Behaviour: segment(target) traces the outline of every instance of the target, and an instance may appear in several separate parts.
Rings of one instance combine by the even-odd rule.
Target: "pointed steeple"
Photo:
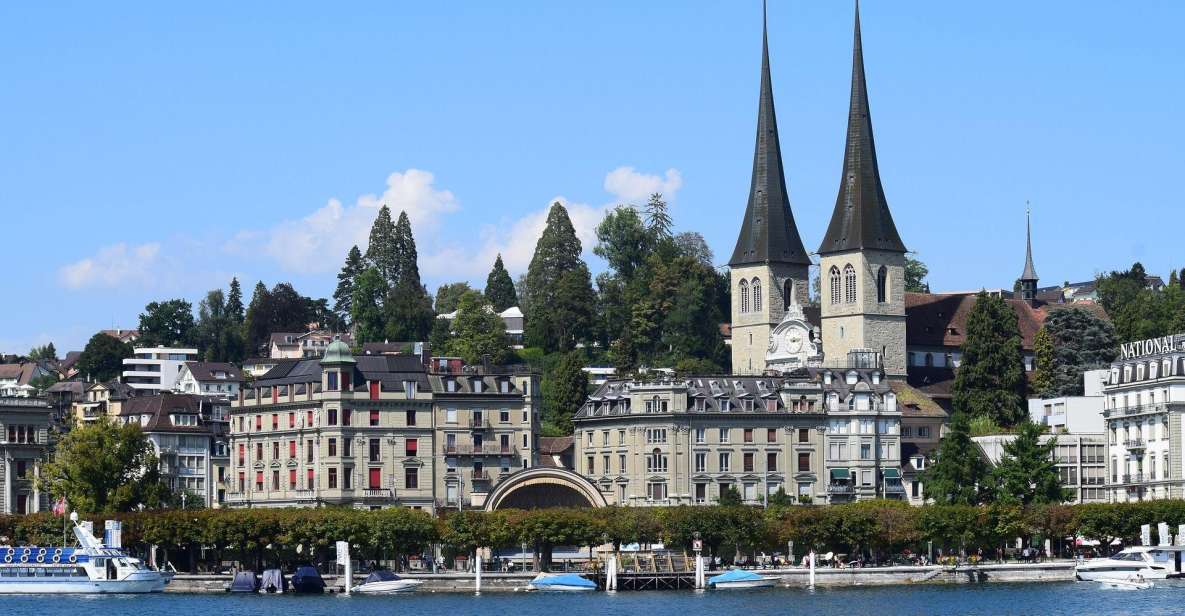
[[[1034,283],[1039,280],[1033,263],[1031,245],[1031,210],[1026,206],[1026,257],[1024,269],[1019,279],[1022,281],[1033,281]]]
[[[876,156],[863,60],[859,8],[857,0],[854,31],[853,60],[849,114],[842,176],[837,200],[829,226],[818,252],[822,254],[868,249],[905,253],[906,249],[896,229],[882,187]]]
[[[769,65],[768,40],[764,2],[763,5],[763,46],[757,131],[750,192],[743,222],[733,254],[729,262],[730,266],[759,263],[785,263],[807,265],[811,263],[798,232],[791,210],[784,174],[777,127]]]

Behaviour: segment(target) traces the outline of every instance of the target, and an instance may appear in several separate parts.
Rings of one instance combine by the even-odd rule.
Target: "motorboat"
[[[259,593],[280,594],[288,590],[287,582],[280,569],[267,569],[262,574],[258,590]]]
[[[1154,586],[1153,582],[1146,580],[1139,576],[1134,576],[1130,578],[1125,578],[1099,579],[1098,581],[1103,588],[1123,590],[1144,590],[1152,588]]]
[[[419,580],[414,580],[402,578],[387,570],[378,570],[370,573],[363,583],[353,587],[352,592],[367,594],[389,594],[409,592],[415,591],[423,582]]]
[[[297,568],[291,577],[290,584],[293,592],[303,594],[319,594],[324,592],[326,585],[316,568],[310,565],[305,565]]]
[[[723,574],[709,578],[706,583],[711,588],[720,590],[733,589],[746,589],[771,587],[776,584],[776,580],[742,569],[733,569]]]
[[[578,592],[591,591],[597,588],[595,583],[577,574],[561,574],[541,573],[528,583],[527,590],[558,592]]]
[[[1076,579],[1088,581],[1100,581],[1106,579],[1125,579],[1132,576],[1138,575],[1145,579],[1165,579],[1171,577],[1179,577],[1182,573],[1181,559],[1185,546],[1135,546],[1129,547],[1110,557],[1090,559],[1082,562],[1075,567]]]
[[[130,556],[120,548],[105,545],[81,524],[75,523],[74,534],[80,544],[76,547],[40,547],[36,546],[0,547],[0,594],[70,594],[93,593],[147,593],[164,591],[165,581],[160,572],[148,568],[141,560]]]
[[[254,571],[246,570],[240,570],[234,574],[231,584],[225,589],[229,592],[236,593],[255,593],[259,588],[259,581]]]

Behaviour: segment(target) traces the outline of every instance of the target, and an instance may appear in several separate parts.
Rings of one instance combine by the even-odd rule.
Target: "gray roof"
[[[243,381],[241,370],[237,367],[230,363],[222,362],[186,362],[186,366],[197,381],[216,381],[239,382]],[[220,379],[214,376],[214,372],[225,372],[228,377]]]
[[[828,229],[818,252],[824,254],[854,250],[871,249],[903,253],[907,251],[894,224],[884,193],[877,164],[862,52],[859,10],[857,5],[855,24],[851,94],[843,169],[837,200]]]
[[[1019,279],[1023,281],[1037,281],[1038,279],[1033,263],[1031,245],[1031,224],[1029,215],[1026,211],[1026,259],[1024,269]]]
[[[785,180],[778,133],[769,66],[768,39],[763,17],[763,41],[758,120],[750,190],[744,218],[735,248],[729,262],[730,266],[771,262],[810,265],[810,261],[794,221]]]
[[[384,391],[396,391],[402,389],[404,381],[416,381],[421,390],[427,390],[429,385],[425,369],[417,356],[355,356],[353,384],[357,387],[365,388],[365,381],[380,381]],[[274,367],[255,381],[254,387],[264,387],[293,384],[316,383],[319,387],[322,369],[320,357],[297,360],[282,360]]]

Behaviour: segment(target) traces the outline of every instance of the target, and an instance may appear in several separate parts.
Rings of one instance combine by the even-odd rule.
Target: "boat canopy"
[[[707,580],[708,585],[713,585],[717,583],[736,582],[743,582],[764,580],[765,578],[750,571],[739,569],[733,569],[721,575],[715,576]]]
[[[540,588],[545,588],[557,586],[568,586],[590,588],[596,588],[595,583],[577,574],[562,574],[558,575],[541,575],[532,580],[531,585]]]
[[[253,571],[238,571],[235,575],[230,588],[230,592],[254,592],[258,589],[256,576]]]
[[[366,584],[376,582],[396,581],[400,579],[396,574],[388,570],[376,570],[369,574],[363,583]]]
[[[314,588],[325,588],[325,583],[316,568],[308,565],[297,567],[291,578],[291,582],[293,586],[304,591]]]
[[[261,590],[271,590],[275,592],[282,592],[287,590],[287,584],[280,569],[269,569],[264,571],[262,577],[260,585]]]

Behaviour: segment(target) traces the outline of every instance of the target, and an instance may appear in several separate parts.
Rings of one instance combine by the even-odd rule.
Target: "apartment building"
[[[49,510],[49,496],[40,490],[37,482],[42,464],[48,455],[51,409],[46,400],[37,397],[0,397],[0,514],[23,514]]]
[[[135,389],[151,393],[172,390],[185,363],[198,360],[198,351],[194,348],[174,348],[160,346],[156,347],[135,347],[133,356],[123,360],[123,382]]]

